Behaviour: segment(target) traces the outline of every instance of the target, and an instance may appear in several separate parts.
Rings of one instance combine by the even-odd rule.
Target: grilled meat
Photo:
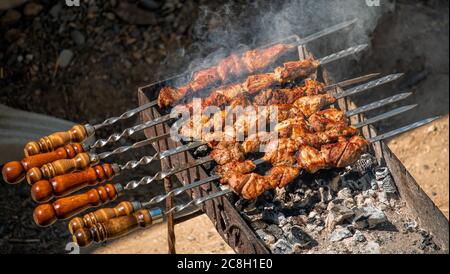
[[[224,142],[219,142],[212,152],[211,150],[210,156],[217,164],[222,165],[234,161],[242,161],[246,158],[245,157],[244,153],[239,143],[223,141]]]
[[[306,60],[294,61],[286,63],[281,67],[276,68],[273,73],[268,73],[252,75],[248,76],[242,84],[233,84],[220,87],[214,90],[215,91],[229,98],[230,100],[239,93],[246,93],[253,94],[270,87],[276,84],[280,84],[294,80],[301,77],[306,77],[315,71],[318,65],[317,61],[310,59],[304,59]],[[170,87],[163,88],[160,93],[158,100],[158,105],[163,108],[173,105],[178,101],[189,91],[197,92],[197,91],[220,81],[220,77],[218,73],[218,68],[215,66],[201,71],[194,74],[193,81],[186,85],[180,90]]]
[[[234,173],[244,174],[249,173],[256,169],[256,165],[250,160],[246,160],[241,162],[234,161],[227,163],[226,164],[217,166],[216,171],[217,174],[222,177],[222,178],[229,177]]]
[[[221,184],[228,184],[233,191],[245,199],[255,199],[265,191],[271,189],[278,187],[280,188],[294,181],[299,175],[302,169],[308,172],[313,173],[321,169],[337,167],[345,167],[355,162],[362,153],[367,149],[368,141],[360,136],[353,136],[347,139],[343,137],[336,143],[322,146],[320,150],[309,146],[300,146],[296,155],[297,161],[297,165],[282,165],[273,167],[267,175],[263,176],[256,173],[248,173],[242,174],[234,172],[226,174],[229,176],[221,179]]]
[[[317,95],[323,93],[324,84],[316,81],[307,79],[303,85],[291,88],[277,89],[268,89],[258,94],[254,98],[254,105],[264,105],[287,104],[291,104],[301,97],[306,96]]]

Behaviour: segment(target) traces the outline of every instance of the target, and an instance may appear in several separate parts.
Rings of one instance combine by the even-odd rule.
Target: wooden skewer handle
[[[38,168],[45,164],[50,163],[57,160],[64,159],[69,159],[75,157],[79,153],[85,152],[82,145],[78,143],[74,143],[72,144],[68,144],[55,150],[55,151],[33,155],[25,158],[19,162],[17,161],[9,162],[4,165],[2,172],[4,180],[8,183],[13,184],[20,182],[24,178],[27,171],[33,168]]]
[[[77,214],[90,208],[96,207],[115,199],[116,199],[118,194],[122,189],[120,184],[107,184],[104,186],[100,186],[94,189],[92,189],[84,193],[63,198],[57,200],[52,203],[42,204],[36,207],[33,214],[34,221],[39,226],[48,226],[54,223],[56,220],[69,218]]]
[[[69,223],[68,228],[71,234],[74,234],[74,232],[84,227],[89,228],[98,223],[102,223],[107,221],[110,219],[122,216],[129,215],[142,207],[139,202],[134,202],[124,201],[120,203],[115,207],[111,208],[103,208],[87,214],[82,217],[76,217],[72,219]]]
[[[54,177],[49,180],[41,180],[33,184],[31,188],[31,197],[37,202],[45,202],[56,196],[64,196],[70,194],[87,186],[92,186],[111,179],[120,172],[119,167],[115,164],[110,164],[106,163],[87,168],[82,171],[75,172]]]
[[[39,168],[35,167],[28,170],[26,176],[28,183],[32,185],[34,183],[40,180],[45,179],[51,178],[56,176],[66,174],[76,170],[80,170],[84,169],[89,166],[92,160],[90,154],[84,152],[77,154],[73,159],[62,159],[49,163],[43,165]]]
[[[80,142],[84,140],[88,136],[94,132],[94,129],[88,125],[84,126],[79,124],[74,126],[69,130],[62,132],[56,132],[48,136],[43,137],[37,141],[32,141],[26,144],[24,149],[24,153],[26,157],[37,154],[52,151],[59,147],[60,147],[72,142]]]
[[[79,246],[84,247],[89,245],[94,241],[99,243],[111,239],[124,235],[140,228],[151,226],[153,223],[153,219],[151,214],[148,209],[142,209],[130,215],[123,216],[111,219],[106,222],[102,223],[98,223],[93,226],[89,228],[82,228],[76,231],[73,236],[73,241],[77,243]]]

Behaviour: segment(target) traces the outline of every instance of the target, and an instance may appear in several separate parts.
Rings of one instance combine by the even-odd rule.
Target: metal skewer
[[[124,130],[120,133],[115,133],[111,135],[105,139],[100,139],[94,142],[93,144],[83,143],[83,147],[88,147],[91,149],[100,148],[112,143],[116,142],[122,138],[129,137],[137,132],[156,125],[176,119],[169,114],[167,114],[156,119],[148,121],[142,124],[131,127]],[[322,65],[326,64],[356,53],[360,52],[368,47],[367,43],[353,47],[347,49],[330,55],[322,58],[318,60],[319,64]],[[369,89],[378,85],[392,81],[400,77],[403,74],[394,75],[388,76],[382,78],[377,82],[371,82],[366,84],[366,88],[362,87],[359,90],[351,89],[352,93],[349,95],[353,94],[360,92],[364,90]],[[338,98],[342,98],[348,95],[344,94],[340,94]]]
[[[69,130],[64,132],[57,132],[42,138],[36,142],[31,142],[27,143],[24,149],[25,156],[29,156],[40,153],[52,151],[58,147],[62,146],[71,142],[80,142],[95,133],[95,131],[106,126],[109,126],[114,124],[121,120],[130,118],[143,111],[144,110],[157,105],[157,101],[151,101],[151,102],[125,112],[119,116],[109,118],[100,123],[93,125],[88,124],[82,125],[76,125]],[[353,24],[358,20],[355,19],[346,21],[336,25],[317,32],[295,42],[299,45],[307,43],[347,27]]]
[[[346,112],[344,116],[349,117],[356,115],[390,104],[404,99],[413,94],[409,92],[405,92],[368,104]],[[179,146],[175,148],[168,150],[156,153],[156,154],[147,158],[147,160],[151,162],[151,161],[160,160],[176,154],[196,148],[207,144],[207,142],[201,141],[194,141],[182,146]],[[360,125],[358,124],[354,127],[359,128],[365,124]],[[390,115],[386,117],[391,117]],[[362,89],[359,90],[362,91]]]
[[[210,194],[202,197],[196,198],[184,204],[174,206],[165,212],[159,208],[155,208],[145,209],[154,202],[151,200],[147,202],[141,203],[141,208],[134,213],[129,215],[124,215],[108,219],[103,219],[102,222],[95,222],[89,224],[85,223],[84,219],[78,218],[81,223],[78,223],[77,229],[73,230],[74,226],[69,225],[69,229],[73,235],[73,240],[81,246],[87,246],[94,242],[102,242],[131,232],[139,228],[151,226],[155,221],[162,220],[165,215],[172,213],[178,213],[191,206],[198,206],[208,201],[218,198],[223,197],[232,192],[230,189],[222,186],[222,190]],[[368,140],[371,144],[394,136],[429,123],[440,117],[434,117],[419,121],[374,137]],[[199,182],[205,184],[218,179],[218,175],[214,175],[192,184],[192,188],[200,186]],[[99,233],[104,230],[107,233]],[[73,225],[75,222],[69,222]]]
[[[184,170],[203,164],[213,160],[208,156],[207,156],[181,167],[176,167],[165,171],[161,171],[153,176],[146,176],[138,180],[134,180],[127,183],[124,188],[120,183],[113,184],[107,184],[96,189],[92,189],[85,193],[57,200],[51,204],[40,204],[34,211],[34,219],[36,223],[41,226],[47,226],[53,223],[60,218],[64,219],[72,216],[90,207],[94,207],[115,199],[122,191],[136,188],[144,184],[148,184],[152,182],[172,175]],[[431,122],[439,117],[429,118],[412,124],[369,139],[368,141],[372,143],[385,139]],[[209,180],[215,180],[219,178],[216,176],[212,176],[201,181],[206,184]],[[260,164],[265,161],[261,158],[254,161],[255,165]],[[146,205],[156,202],[156,199],[146,202]],[[95,197],[99,197],[95,200],[89,199],[86,197]],[[104,193],[108,196],[99,196],[99,193]],[[54,210],[58,207],[58,211]],[[80,202],[74,202],[78,200]]]

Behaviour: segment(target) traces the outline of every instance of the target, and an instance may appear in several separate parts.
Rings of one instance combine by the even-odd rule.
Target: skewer
[[[31,195],[34,201],[42,203],[49,200],[54,196],[64,196],[89,185],[95,185],[106,180],[110,180],[119,174],[124,169],[133,169],[138,166],[143,165],[147,165],[156,160],[160,160],[182,152],[190,150],[206,144],[206,142],[197,141],[199,142],[193,142],[183,146],[157,153],[151,156],[145,156],[138,160],[130,161],[121,166],[116,164],[102,164],[88,168],[82,171],[58,176],[54,177],[50,180],[41,180],[33,184],[31,190]],[[346,112],[345,116],[349,117],[363,113],[386,105],[406,98],[412,93],[401,93]],[[373,123],[393,116],[409,109],[412,107],[405,107],[390,112],[382,114],[376,117],[370,118]],[[356,125],[357,129],[369,123],[362,122]]]
[[[101,210],[112,210],[110,209],[103,209],[90,213],[91,217],[73,218],[69,224],[69,230],[73,236],[74,241],[83,246],[89,245],[92,241],[101,242],[119,235],[123,235],[123,232],[130,232],[138,228],[138,226],[124,226],[118,225],[123,222],[125,225],[127,220],[134,219],[140,214],[151,214],[152,209],[145,209],[157,202],[161,198],[166,199],[167,195],[159,195],[146,202],[141,203],[139,202],[127,203],[131,206],[126,214],[121,213],[113,215],[100,217]],[[224,196],[232,192],[229,188],[227,188],[209,195],[194,199],[187,203],[173,207],[165,212],[159,209],[158,214],[152,216],[161,216],[172,212],[179,212],[191,205],[199,205],[207,201]],[[431,122],[440,117],[432,117],[391,131],[374,137],[368,140],[371,143],[378,142],[421,126]],[[194,183],[171,191],[168,195],[176,195],[187,190],[216,180],[220,178],[217,174]],[[125,227],[108,234],[109,229],[113,223],[115,227]],[[99,237],[97,232],[101,229],[106,232]],[[137,212],[130,215],[133,210],[137,210]],[[149,221],[147,224],[142,227],[152,224]],[[133,216],[127,218],[124,216]],[[100,216],[99,220],[96,216]]]
[[[34,213],[34,221],[40,226],[47,226],[52,224],[58,219],[64,219],[69,218],[89,208],[96,207],[116,199],[121,192],[139,187],[141,185],[149,184],[157,180],[161,180],[182,171],[213,161],[212,157],[206,156],[185,165],[179,167],[175,167],[165,171],[161,171],[152,176],[147,176],[143,177],[139,180],[135,180],[129,181],[124,187],[121,183],[108,184],[90,190],[84,193],[59,199],[50,204],[42,204],[35,208]],[[149,201],[145,204],[146,206],[155,203],[163,197],[159,196]],[[177,195],[190,188],[186,186],[172,193]],[[254,160],[255,165],[265,162],[262,159]],[[202,184],[207,183],[204,179],[201,183],[197,182],[193,187],[197,186],[197,184]],[[220,177],[212,176],[207,180],[212,180],[211,178],[217,179]],[[381,119],[374,119],[378,121]]]
[[[82,227],[72,233],[72,240],[80,246],[83,247],[89,246],[93,242],[102,242],[125,235],[140,228],[147,228],[163,221],[165,216],[171,213],[175,213],[174,219],[180,219],[183,215],[181,212],[193,206],[198,206],[205,202],[225,195],[231,192],[228,188],[224,190],[210,194],[206,196],[194,199],[185,204],[173,207],[167,211],[164,211],[159,207],[147,209],[145,208],[140,209],[133,213],[128,215],[124,215],[106,220],[105,222],[99,222],[88,228]]]
[[[27,172],[33,168],[38,168],[48,163],[63,159],[71,159],[80,153],[87,152],[95,147],[84,141],[83,143],[78,143],[68,144],[53,151],[29,156],[20,161],[14,161],[5,164],[2,170],[3,180],[8,183],[13,184],[18,183],[24,179]],[[359,83],[373,78],[379,75],[379,73],[374,73],[347,80],[325,87],[324,90],[330,90],[339,87],[343,88],[347,86]],[[169,120],[164,116],[124,130],[125,134],[129,136],[137,132],[164,122]],[[106,141],[98,141],[96,147],[101,147],[114,140],[109,139]],[[115,136],[119,134],[114,134],[111,136]],[[109,137],[115,139],[118,137]]]
[[[132,135],[137,132],[177,118],[178,117],[172,117],[170,113],[152,120],[148,121],[144,123],[124,130],[120,133],[115,133],[111,135],[105,139],[100,139],[94,142],[89,148],[100,148],[112,143],[116,142],[121,139]],[[329,63],[345,57],[351,55],[355,54],[367,48],[366,44],[349,48],[345,50],[330,55],[322,58],[317,61],[321,65]],[[367,83],[365,87],[360,87],[359,89],[353,88],[349,90],[352,91],[348,94],[344,92],[337,97],[337,99],[354,94],[362,91],[397,79],[404,74],[392,74],[379,79],[379,82],[371,82]]]
[[[42,138],[40,140],[27,143],[24,149],[25,156],[29,156],[40,153],[48,152],[53,150],[58,147],[62,146],[71,142],[81,142],[87,137],[95,133],[98,129],[115,124],[116,123],[121,120],[129,118],[144,110],[157,105],[157,101],[155,100],[131,110],[129,110],[117,117],[112,117],[105,120],[101,123],[94,125],[84,124],[86,125],[76,125],[69,130],[64,132],[57,132]],[[343,22],[334,26],[330,27],[299,40],[294,44],[290,45],[287,49],[302,45],[347,27],[354,24],[358,20],[355,19]],[[259,58],[259,56],[254,56],[255,60]],[[273,56],[273,58],[277,58],[280,56]],[[272,63],[273,60],[267,63]]]
[[[170,137],[169,133],[158,136],[137,142],[131,145],[119,147],[111,151],[97,154],[92,152],[83,152],[79,153],[74,157],[70,159],[62,159],[42,165],[40,168],[36,167],[29,169],[26,174],[27,182],[31,185],[38,181],[69,173],[78,170],[82,170],[92,165],[97,165],[100,161],[113,155],[121,154],[133,149],[139,148],[166,138]]]

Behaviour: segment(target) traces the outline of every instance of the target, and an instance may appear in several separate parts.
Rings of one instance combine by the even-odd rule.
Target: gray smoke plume
[[[380,0],[376,7],[378,1],[370,0],[289,0],[287,1],[231,1],[215,9],[202,6],[194,28],[194,43],[187,49],[183,50],[183,58],[189,61],[189,70],[193,71],[197,69],[209,66],[232,52],[238,52],[273,42],[294,34],[305,36],[325,28],[354,18],[358,18],[358,23],[351,30],[339,32],[316,41],[307,46],[317,58],[357,44],[370,43],[370,35],[376,26],[378,20],[384,12],[389,12],[395,6],[391,2]]]

